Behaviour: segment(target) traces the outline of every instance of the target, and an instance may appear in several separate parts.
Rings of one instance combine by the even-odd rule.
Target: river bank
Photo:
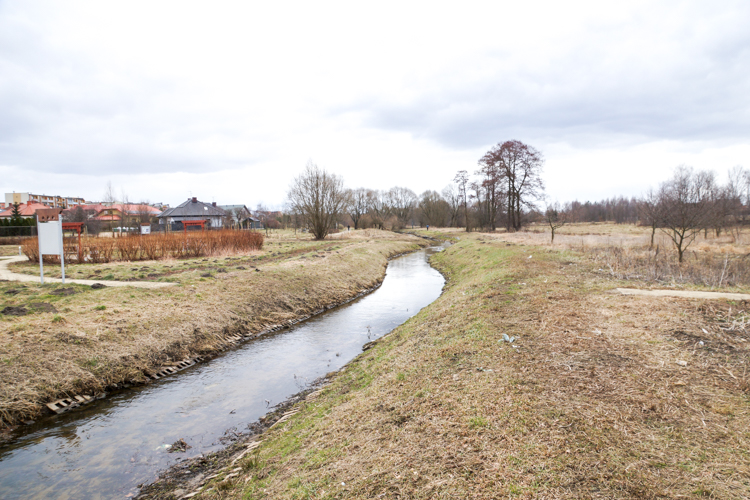
[[[750,458],[747,454],[750,423],[750,386],[747,370],[750,339],[743,320],[750,312],[748,303],[662,297],[622,296],[611,291],[628,283],[602,272],[575,252],[513,243],[472,233],[431,260],[449,280],[440,298],[355,359],[313,398],[290,405],[283,421],[218,458],[203,485],[177,481],[149,498],[170,498],[170,490],[192,498],[495,498],[513,496],[524,498],[742,498],[750,495]]]
[[[423,241],[412,236],[369,230],[337,235],[335,239],[319,242],[289,238],[267,239],[263,251],[245,255],[187,261],[164,261],[129,264],[71,266],[71,273],[95,274],[105,279],[123,280],[142,275],[175,283],[171,288],[154,290],[108,287],[97,289],[82,285],[47,285],[0,282],[1,307],[22,308],[28,312],[20,316],[0,314],[0,418],[6,431],[18,423],[50,413],[44,405],[66,397],[75,402],[75,396],[95,397],[105,391],[131,384],[141,384],[183,368],[184,362],[208,357],[259,333],[284,327],[317,312],[349,300],[381,283],[389,257],[425,246]],[[16,272],[34,272],[21,266]]]

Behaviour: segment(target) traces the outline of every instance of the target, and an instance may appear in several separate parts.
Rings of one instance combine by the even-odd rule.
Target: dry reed
[[[72,263],[106,263],[117,261],[157,260],[163,258],[194,258],[261,250],[265,239],[262,233],[251,231],[222,230],[205,232],[158,234],[132,236],[117,238],[83,238],[80,262],[77,239],[65,239],[65,260]],[[23,241],[22,250],[31,262],[39,262],[38,238],[30,238]],[[59,262],[59,258],[55,256],[45,256],[45,262]]]

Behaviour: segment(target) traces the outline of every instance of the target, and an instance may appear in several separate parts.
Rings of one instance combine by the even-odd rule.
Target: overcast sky
[[[419,192],[446,187],[459,169],[476,170],[479,157],[496,143],[517,138],[545,154],[544,178],[550,200],[591,200],[618,195],[637,195],[668,177],[675,166],[683,163],[723,174],[734,165],[750,166],[750,8],[749,1],[507,2],[339,2],[142,2],[0,1],[0,190],[65,195],[101,200],[108,181],[131,200],[177,204],[191,196],[221,204],[282,206],[289,183],[310,160],[343,177],[347,186],[386,189],[399,184]]]

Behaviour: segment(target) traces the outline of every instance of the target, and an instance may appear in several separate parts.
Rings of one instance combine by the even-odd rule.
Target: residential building
[[[68,208],[75,205],[85,204],[84,198],[66,197],[34,194],[26,192],[24,193],[13,193],[5,193],[5,201],[6,205],[16,203],[20,204],[22,203],[26,204],[32,202],[43,204],[53,208]]]
[[[46,209],[51,207],[40,203],[30,202],[32,203],[19,203],[19,212],[22,217],[26,218],[30,217],[34,217],[37,209]],[[12,218],[13,207],[12,203],[9,207],[1,211],[0,212],[0,218]]]
[[[211,204],[198,201],[196,197],[186,199],[188,200],[173,208],[170,208],[164,211],[158,216],[160,224],[170,224],[178,222],[190,221],[207,220],[210,226],[216,228],[223,227],[223,223],[226,216],[226,212],[217,206],[215,202]]]
[[[244,205],[219,205],[218,207],[225,211],[227,214],[227,219],[231,222],[230,226],[251,229],[261,229],[262,227],[261,221],[257,218],[253,217],[249,209]]]

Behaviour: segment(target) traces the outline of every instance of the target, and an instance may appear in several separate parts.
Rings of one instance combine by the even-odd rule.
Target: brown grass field
[[[666,275],[660,282],[603,268],[600,250],[607,247],[643,249],[643,231],[629,226],[621,233],[573,226],[550,246],[542,233],[494,234],[447,232],[460,240],[432,261],[449,279],[443,296],[341,370],[316,398],[295,405],[298,412],[263,435],[249,438],[262,444],[236,462],[218,461],[217,476],[204,484],[193,498],[299,499],[380,498],[424,499],[565,498],[599,499],[618,498],[750,498],[750,306],[747,302],[622,296],[611,291],[621,286],[711,286]],[[723,251],[736,244],[738,255],[745,251],[741,244],[706,241],[705,246]],[[171,498],[168,488],[162,488],[148,498]],[[747,286],[734,283],[730,286],[747,292]],[[728,288],[726,281],[712,288]],[[171,488],[186,488],[177,482]]]
[[[227,336],[237,333],[254,333],[348,299],[382,281],[388,256],[416,249],[425,241],[412,236],[369,230],[336,235],[332,239],[315,243],[306,235],[278,232],[266,240],[263,250],[201,259],[146,261],[137,263],[75,264],[65,267],[68,278],[89,277],[103,280],[150,280],[175,282],[177,286],[166,289],[115,288],[93,289],[89,286],[0,282],[0,311],[10,308],[23,308],[27,314],[19,316],[0,313],[0,428],[45,414],[45,403],[67,397],[100,393],[108,386],[130,380],[146,380],[144,372],[175,363],[188,357],[214,352],[224,344]],[[16,271],[39,275],[37,265],[29,263],[15,266]],[[60,276],[59,267],[45,266],[45,274]]]

